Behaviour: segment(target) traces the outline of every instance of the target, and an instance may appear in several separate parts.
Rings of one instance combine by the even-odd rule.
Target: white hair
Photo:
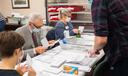
[[[36,19],[38,19],[42,18],[42,15],[38,13],[33,13],[29,15],[28,22],[32,22]]]

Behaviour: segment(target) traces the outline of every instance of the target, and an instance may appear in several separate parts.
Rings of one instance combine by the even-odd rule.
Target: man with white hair
[[[25,53],[25,57],[28,52],[30,56],[33,57],[39,54],[41,54],[45,52],[46,50],[46,48],[41,45],[41,41],[46,35],[46,30],[41,29],[41,27],[44,27],[43,20],[42,16],[40,14],[35,13],[31,14],[28,20],[28,24],[17,29],[16,32],[17,32],[21,35],[22,35],[25,40],[25,45],[24,43],[23,49]]]

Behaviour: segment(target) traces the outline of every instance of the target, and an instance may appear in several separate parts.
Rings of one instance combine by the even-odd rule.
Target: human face
[[[66,19],[66,22],[70,22],[71,20],[70,16],[69,18],[68,16]]]
[[[69,13],[65,14],[64,18],[66,22],[72,21],[71,20],[71,15],[72,14]]]
[[[43,26],[43,18],[38,18],[34,20],[33,23],[35,27],[40,28]]]

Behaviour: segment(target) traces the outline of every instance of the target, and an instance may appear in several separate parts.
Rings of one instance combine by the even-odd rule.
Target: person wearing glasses
[[[62,39],[65,38],[64,33],[65,30],[69,30],[69,35],[72,36],[74,36],[77,32],[78,34],[78,29],[74,29],[72,24],[71,21],[71,11],[65,8],[63,8],[59,10],[59,20],[56,24],[55,29],[56,38],[58,39]]]
[[[16,32],[18,32],[22,37],[23,35],[24,40],[25,38],[25,43],[23,47],[23,49],[25,53],[24,57],[25,59],[28,52],[32,58],[33,57],[37,55],[41,54],[45,52],[47,48],[43,47],[42,43],[41,45],[41,41],[44,37],[45,38],[47,31],[45,28],[44,23],[43,25],[43,20],[42,15],[41,15],[37,13],[31,13],[29,16],[28,23],[24,26],[17,29],[16,28]],[[24,58],[23,60],[25,60]]]
[[[1,57],[0,66],[0,76],[24,76],[22,75],[26,72],[28,72],[28,76],[36,76],[36,74],[34,70],[33,71],[32,67],[29,67],[29,68],[25,65],[18,65],[22,59],[23,55],[23,53],[22,48],[25,42],[24,38],[17,33],[13,31],[3,31],[5,32],[0,32],[0,53]],[[15,66],[17,65],[17,67],[15,70]]]

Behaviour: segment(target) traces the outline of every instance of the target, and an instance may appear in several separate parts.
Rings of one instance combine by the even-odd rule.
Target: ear
[[[18,55],[20,51],[20,48],[16,49],[15,50],[14,55]]]

